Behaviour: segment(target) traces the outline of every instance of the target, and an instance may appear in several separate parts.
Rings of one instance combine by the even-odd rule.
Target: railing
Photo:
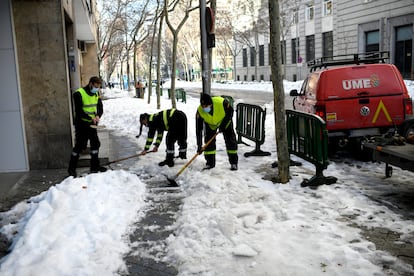
[[[316,186],[324,184],[333,184],[338,180],[334,177],[325,177],[323,174],[323,170],[327,168],[329,164],[328,155],[328,133],[326,129],[326,124],[323,119],[316,115],[290,110],[286,110],[286,118],[287,134],[289,153],[293,154],[315,165],[316,169],[316,175],[309,180],[305,179],[301,185],[302,187],[309,186]]]
[[[176,88],[174,94],[175,92],[175,97],[177,101],[180,100],[185,103],[186,103],[186,92],[185,90],[181,88]],[[170,100],[171,96],[171,89],[168,89],[168,97]]]
[[[264,110],[259,106],[249,104],[239,103],[237,106],[237,111],[236,129],[238,137],[238,144],[242,143],[248,145],[242,141],[242,136],[250,140],[255,142],[256,145],[255,150],[244,154],[245,157],[252,156],[266,156],[270,155],[270,152],[265,152],[260,149],[260,146],[264,143],[265,139],[265,124],[266,110]]]

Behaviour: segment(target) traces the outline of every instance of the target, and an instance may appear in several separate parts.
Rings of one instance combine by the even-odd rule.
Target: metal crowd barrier
[[[185,90],[181,88],[178,88],[174,90],[175,97],[177,101],[180,100],[185,103],[186,103],[186,92]],[[170,100],[171,96],[171,89],[168,89],[168,97]]]
[[[315,165],[316,169],[316,175],[309,180],[305,179],[301,184],[302,187],[309,186],[316,186],[324,184],[332,184],[336,182],[338,178],[332,177],[325,177],[323,174],[323,170],[327,168],[329,164],[328,155],[328,134],[325,121],[316,115],[290,110],[286,110],[286,116],[287,136],[289,152]]]
[[[242,137],[244,137],[254,142],[255,142],[255,150],[245,153],[244,156],[266,156],[270,155],[270,152],[265,152],[260,149],[260,146],[264,143],[265,139],[265,125],[266,109],[263,109],[259,106],[248,104],[242,103],[238,103],[236,113],[237,111],[236,129],[238,137],[238,143],[249,145],[242,141]]]

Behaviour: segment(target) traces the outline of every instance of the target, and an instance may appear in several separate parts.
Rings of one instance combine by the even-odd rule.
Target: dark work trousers
[[[238,147],[236,137],[233,126],[233,123],[231,122],[228,127],[224,130],[223,134],[225,142],[228,158],[230,164],[238,164],[238,160],[237,149]],[[215,138],[206,148],[204,152],[205,158],[207,162],[207,165],[215,166],[216,142]],[[204,125],[205,131],[205,143],[207,143],[215,134],[217,130],[213,130],[206,124]]]
[[[186,153],[187,147],[187,119],[186,115],[182,111],[176,110],[172,116],[169,121],[169,129],[166,138],[166,145],[167,159],[174,158],[175,149],[174,148],[175,142],[177,142],[179,149],[179,153]]]
[[[90,141],[90,145],[91,165],[90,163],[91,170],[97,170],[99,167],[99,160],[98,155],[100,144],[99,137],[98,139],[97,129],[91,128],[89,124],[85,123],[80,123],[75,126],[75,145],[72,151],[72,155],[71,159],[70,166],[76,168],[77,162],[80,153],[87,148],[88,139]]]
[[[79,154],[84,150],[87,148],[88,139],[90,142],[90,148],[91,152],[94,151],[98,151],[100,146],[100,142],[98,137],[97,130],[96,128],[91,128],[89,124],[80,124],[76,126],[75,127],[75,140],[76,138],[74,149],[73,147],[73,152]]]

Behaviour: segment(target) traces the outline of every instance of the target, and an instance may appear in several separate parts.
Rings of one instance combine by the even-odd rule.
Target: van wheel
[[[408,143],[413,144],[414,144],[414,124],[407,126],[403,133],[404,135],[404,137]]]
[[[412,120],[406,121],[402,126],[400,130],[401,130],[400,134],[404,136],[405,139],[407,139],[407,142],[410,142],[410,136],[412,137],[411,139],[413,139],[411,143],[414,143],[414,119]]]

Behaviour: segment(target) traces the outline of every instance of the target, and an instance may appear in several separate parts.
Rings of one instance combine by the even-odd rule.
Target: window
[[[292,64],[294,64],[298,62],[298,57],[300,56],[299,49],[299,38],[296,38],[291,40],[292,46],[291,44],[292,54]]]
[[[314,35],[309,35],[311,36],[306,36],[306,61],[310,61],[315,59],[315,39]]]
[[[395,60],[395,64],[402,74],[403,78],[408,79],[412,78],[412,60],[413,50],[412,52],[413,46],[413,36],[412,31],[413,25],[407,25],[401,26],[395,28],[396,39],[395,44],[395,54],[394,58]]]
[[[264,81],[264,75],[262,75],[264,74],[260,75],[260,80],[263,81]]]
[[[365,33],[365,51],[368,52],[375,52],[379,51],[379,30],[374,30],[376,31],[370,31]]]
[[[323,2],[323,6],[322,15],[325,16],[332,15],[332,1],[330,0],[324,0]]]
[[[298,10],[297,12],[297,10],[293,10],[292,17],[292,23],[294,24],[298,24],[299,20]]]
[[[259,66],[264,66],[264,45],[260,45],[259,48]]]
[[[326,57],[326,60],[332,60],[333,52],[333,34],[331,30],[330,32],[328,32],[322,33],[322,50],[323,50],[322,54],[325,59]]]
[[[305,13],[305,17],[306,21],[310,21],[314,20],[314,6],[310,4],[309,3],[306,7]]]
[[[247,67],[247,50],[245,47],[243,50],[243,67]]]
[[[250,66],[255,66],[256,64],[256,51],[255,47],[250,47]]]
[[[254,81],[255,81],[255,75],[251,75],[251,80]]]

